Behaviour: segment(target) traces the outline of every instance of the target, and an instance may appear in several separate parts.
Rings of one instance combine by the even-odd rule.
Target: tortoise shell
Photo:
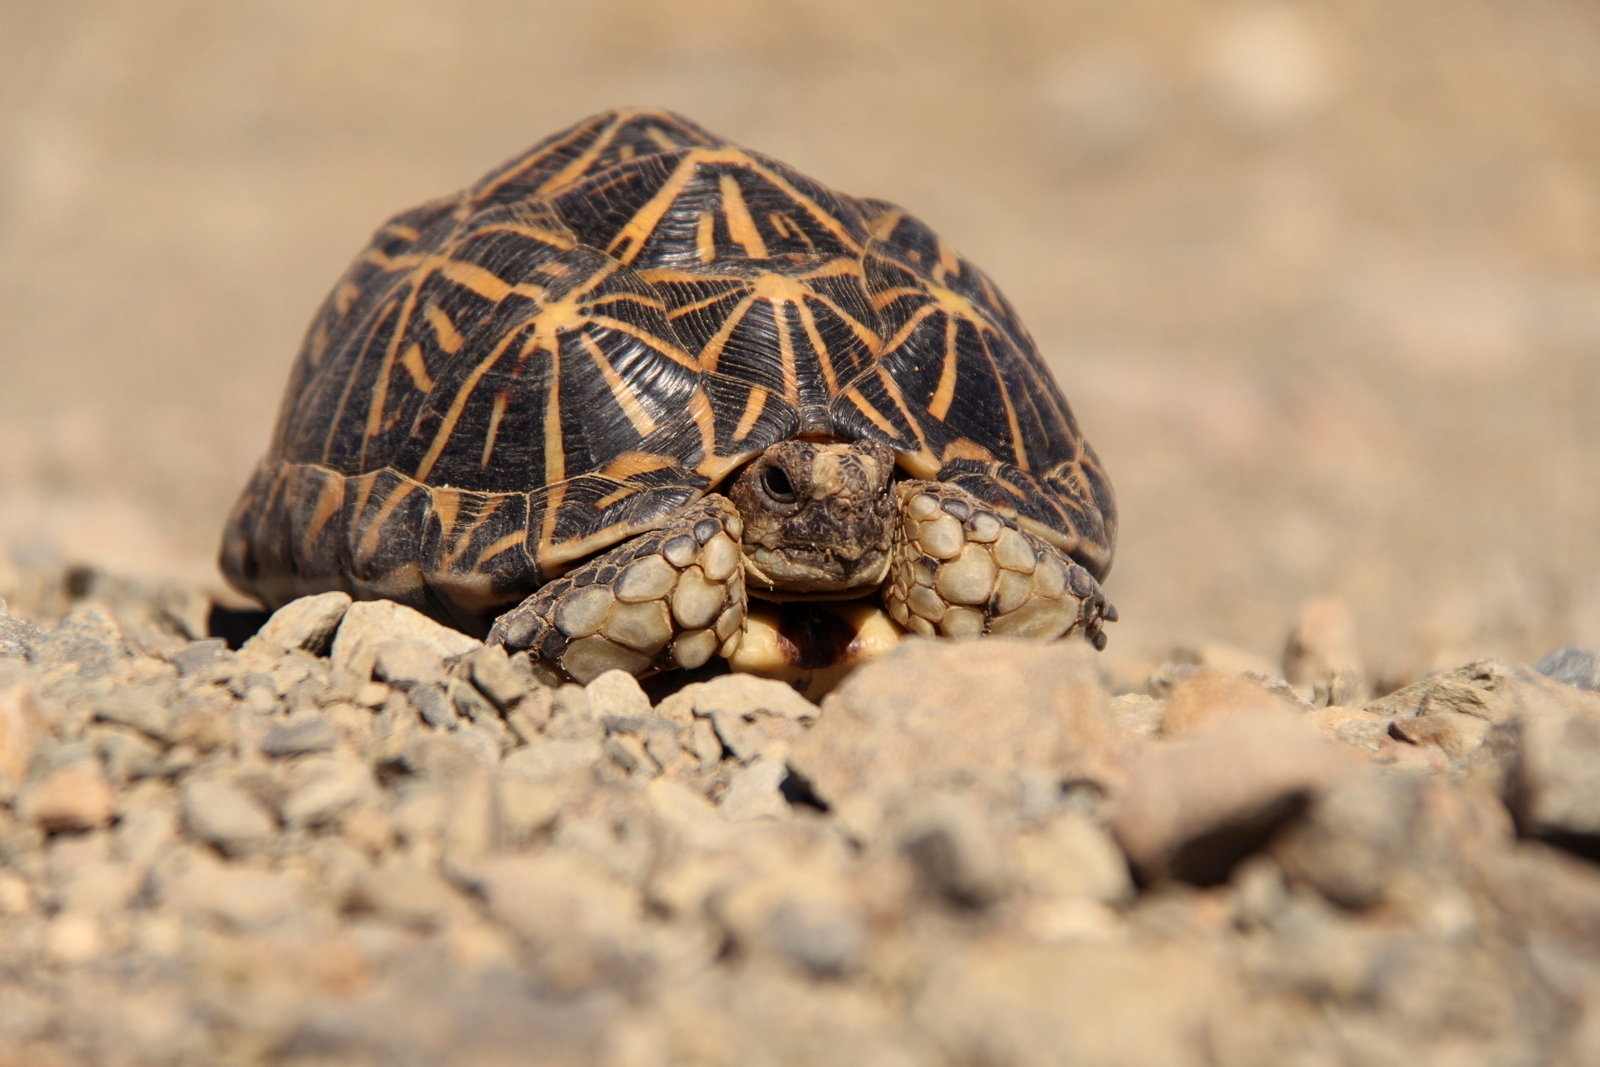
[[[660,524],[770,445],[790,437],[886,442],[908,475],[958,484],[1066,552],[1100,578],[1112,562],[1116,512],[1111,487],[1030,337],[994,284],[913,216],[885,201],[848,197],[666,111],[634,110],[599,114],[542,142],[457,195],[404,212],[382,226],[313,319],[289,383],[271,446],[230,517],[221,562],[228,581],[271,606],[331,588],[404,602],[471,633],[483,634],[498,613],[585,557]]]

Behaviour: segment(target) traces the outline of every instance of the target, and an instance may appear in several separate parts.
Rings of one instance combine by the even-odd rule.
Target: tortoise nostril
[[[787,474],[780,466],[773,465],[766,468],[761,477],[763,489],[774,501],[785,504],[795,502],[796,496],[792,484]]]

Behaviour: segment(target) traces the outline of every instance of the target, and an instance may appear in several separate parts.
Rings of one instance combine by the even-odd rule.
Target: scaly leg
[[[1107,643],[1101,625],[1118,617],[1091,574],[1059,549],[1004,518],[962,488],[935,482],[908,480],[894,486],[902,531],[883,595],[890,614],[899,624],[924,635],[966,636],[988,633],[1051,640],[1077,629],[1098,649]]]
[[[636,674],[679,667],[699,667],[716,654],[729,656],[738,648],[746,607],[740,538],[743,523],[727,498],[710,494],[662,527],[639,535],[551,581],[497,619],[486,641],[514,652],[525,649],[556,675],[585,684],[606,670],[617,668]]]

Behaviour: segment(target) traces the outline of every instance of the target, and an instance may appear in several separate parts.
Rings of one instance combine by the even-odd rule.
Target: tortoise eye
[[[785,504],[794,502],[796,495],[789,477],[782,467],[775,465],[766,468],[762,475],[762,486],[767,495],[776,502]]]

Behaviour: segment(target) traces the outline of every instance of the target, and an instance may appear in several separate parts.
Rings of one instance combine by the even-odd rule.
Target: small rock
[[[495,810],[498,821],[497,835],[502,845],[513,849],[522,847],[537,834],[549,828],[559,816],[565,797],[561,788],[553,783],[502,773],[498,778]]]
[[[865,958],[868,938],[864,918],[856,904],[835,894],[825,895],[793,893],[772,909],[765,922],[764,939],[772,948],[819,978],[836,978],[858,971]]]
[[[1020,876],[1027,889],[1034,895],[1053,898],[1082,897],[1108,904],[1124,903],[1132,898],[1134,889],[1126,859],[1109,834],[1082,815],[1069,812],[1056,817],[1040,828],[1021,834],[1017,840]]]
[[[170,686],[137,686],[115,689],[95,702],[94,714],[97,720],[131,727],[160,742],[170,743],[178,711],[174,702],[174,694]]]
[[[1415,836],[1423,813],[1422,782],[1412,776],[1360,774],[1338,784],[1315,798],[1304,816],[1272,849],[1283,871],[1293,879],[1312,885],[1327,899],[1345,907],[1364,908],[1381,902],[1392,883],[1407,866],[1421,861]]]
[[[448,665],[483,646],[477,640],[433,621],[415,610],[392,601],[376,600],[352,602],[345,613],[331,647],[330,656],[333,667],[347,669],[364,679],[372,676],[379,649],[391,641],[411,641],[419,643]]]
[[[1218,1018],[1227,1018],[1226,993],[1232,983],[1207,956],[1175,946],[1152,947],[1076,942],[1055,945],[990,938],[951,946],[928,961],[927,973],[914,992],[910,1012],[918,1027],[935,1042],[940,1054],[929,1063],[1119,1067],[1200,1064],[1210,1061],[1204,1036]]]
[[[25,915],[33,909],[35,901],[33,891],[25,879],[10,871],[0,870],[0,916],[17,917]]]
[[[719,804],[723,817],[732,823],[761,818],[786,818],[791,815],[790,806],[780,791],[780,786],[788,772],[785,763],[780,760],[758,758],[748,765],[737,769],[733,774]]]
[[[324,718],[312,715],[273,726],[261,739],[259,746],[261,752],[270,757],[278,758],[330,751],[337,747],[339,742],[339,732]]]
[[[1162,722],[1166,709],[1166,703],[1143,693],[1127,693],[1112,698],[1109,703],[1110,711],[1119,731],[1128,736],[1143,739],[1155,738],[1161,731]]]
[[[592,701],[585,687],[568,683],[554,690],[551,697],[552,702],[550,715],[544,733],[551,738],[565,740],[601,740],[605,732],[604,727],[594,709]]]
[[[575,992],[608,976],[622,977],[639,951],[642,903],[638,893],[577,856],[562,850],[533,855],[495,856],[450,870],[451,877],[483,900],[490,917],[524,940],[543,980],[561,992]]]
[[[192,835],[231,856],[247,855],[262,850],[278,836],[278,824],[272,813],[255,797],[232,782],[218,776],[189,777],[184,783],[181,792],[184,820]]]
[[[417,711],[425,722],[437,729],[444,729],[454,726],[460,721],[455,709],[443,686],[436,684],[417,684],[406,691],[406,699]]]
[[[442,658],[435,649],[419,641],[397,639],[381,643],[375,655],[372,674],[374,678],[407,692],[418,685],[445,686],[446,674]]]
[[[1538,672],[1557,681],[1575,688],[1590,690],[1600,690],[1600,651],[1570,646],[1550,654],[1535,667]],[[3,637],[0,637],[0,654],[3,654]]]
[[[907,798],[895,821],[897,843],[916,869],[924,885],[936,895],[963,907],[983,907],[1001,899],[1014,886],[1015,876],[1011,859],[1006,854],[1002,838],[973,796],[944,793],[920,793]]]
[[[603,751],[617,764],[630,774],[646,778],[657,777],[662,771],[662,764],[650,754],[641,740],[633,734],[614,734],[605,738],[602,744]]]
[[[1341,599],[1329,598],[1311,602],[1301,609],[1289,636],[1283,656],[1283,675],[1291,684],[1313,690],[1312,704],[1319,706],[1335,705],[1354,706],[1363,703],[1370,695],[1353,612]]]
[[[649,699],[633,675],[621,670],[609,670],[599,675],[585,686],[593,713],[598,716],[608,731],[634,732],[645,719],[655,717]]]
[[[394,921],[442,926],[471,919],[473,906],[431,866],[420,862],[417,857],[403,854],[387,857],[358,879],[355,894],[355,901],[366,909]]]
[[[105,948],[104,926],[96,916],[75,912],[64,912],[54,917],[45,931],[44,948],[53,960],[66,965],[81,965],[101,954]]]
[[[508,655],[502,645],[491,645],[470,653],[462,662],[474,686],[493,703],[500,712],[505,713],[515,706],[534,685],[531,674],[525,672],[526,658],[514,662]]]
[[[124,794],[121,813],[113,837],[113,851],[116,856],[139,870],[147,869],[177,839],[179,831],[179,814],[177,800],[170,786],[163,782],[147,781],[138,784]]]
[[[352,603],[350,595],[339,590],[297,598],[275,611],[257,634],[287,649],[300,649],[319,655],[328,652],[341,622]]]
[[[35,824],[47,832],[75,832],[101,828],[110,824],[114,815],[115,797],[112,787],[98,767],[90,763],[73,763],[53,771],[35,786],[24,799],[24,809]]]
[[[1090,649],[1072,642],[1049,644],[988,637],[980,642],[907,640],[890,653],[859,668],[827,698],[815,725],[792,747],[787,763],[851,832],[870,837],[892,796],[921,780],[1007,776],[1027,766],[1059,776],[1104,783],[1116,776],[1116,735]]]
[[[7,614],[0,607],[0,658],[24,659],[28,657],[34,644],[44,636],[41,630],[26,621]]]
[[[294,881],[285,874],[221,862],[205,854],[190,850],[163,863],[157,882],[160,898],[188,913],[208,915],[240,930],[261,929],[283,920],[303,905],[303,897]]]
[[[1248,676],[1240,674],[1227,674],[1207,667],[1175,680],[1166,695],[1166,709],[1162,722],[1162,735],[1166,737],[1189,736],[1233,716],[1265,713],[1292,714],[1300,710],[1299,705]]]
[[[348,810],[372,798],[376,791],[376,785],[366,764],[355,759],[319,756],[302,761],[294,766],[290,774],[290,792],[281,805],[283,818],[289,826],[317,827],[332,821]]]
[[[29,656],[31,662],[48,669],[76,663],[80,677],[96,678],[105,676],[118,661],[128,654],[127,642],[120,629],[112,619],[97,608],[77,607],[52,630],[45,633],[30,645]]]
[[[815,721],[820,709],[784,683],[745,674],[734,673],[717,677],[701,685],[694,693],[694,712],[696,716],[710,719],[724,748],[742,763],[748,763],[767,753],[777,754],[804,735],[805,728]]]
[[[1415,744],[1437,744],[1446,755],[1452,758],[1463,758],[1476,752],[1483,744],[1493,726],[1491,722],[1478,716],[1449,711],[1440,711],[1413,717],[1394,719],[1390,728],[1391,733]]]
[[[1600,856],[1600,698],[1586,691],[1566,688],[1567,697],[1520,716],[1515,729],[1517,737],[1516,753],[1508,784],[1508,804],[1522,833],[1552,840],[1587,855]]]
[[[1138,755],[1112,821],[1112,831],[1137,871],[1147,882],[1171,876],[1203,885],[1224,880],[1235,862],[1265,842],[1274,828],[1302,808],[1308,799],[1352,772],[1354,756],[1320,739],[1295,717],[1270,710],[1232,716],[1187,740],[1149,746]]]
[[[548,739],[514,750],[501,763],[506,774],[532,781],[545,781],[578,771],[591,769],[600,763],[603,754],[601,742],[596,741]]]
[[[1303,713],[1303,721],[1312,726],[1327,739],[1371,752],[1377,751],[1389,735],[1388,731],[1392,720],[1363,709],[1332,705],[1311,710]]]
[[[1386,717],[1405,718],[1443,712],[1450,712],[1477,717],[1492,723],[1507,722],[1547,702],[1562,700],[1560,685],[1533,671],[1514,668],[1499,660],[1480,660],[1449,671],[1441,672],[1365,705],[1365,709]]]
[[[167,770],[166,749],[141,732],[117,726],[95,725],[87,731],[85,737],[92,745],[106,774],[115,785],[122,786],[133,780],[161,775]]]
[[[177,669],[181,678],[207,673],[227,661],[230,654],[225,640],[221,638],[209,638],[188,643],[167,658]]]
[[[4,783],[9,777],[13,786],[21,781],[26,774],[36,746],[49,732],[48,726],[39,710],[32,689],[22,685],[14,685],[7,688],[0,688],[0,790],[7,788]]]

